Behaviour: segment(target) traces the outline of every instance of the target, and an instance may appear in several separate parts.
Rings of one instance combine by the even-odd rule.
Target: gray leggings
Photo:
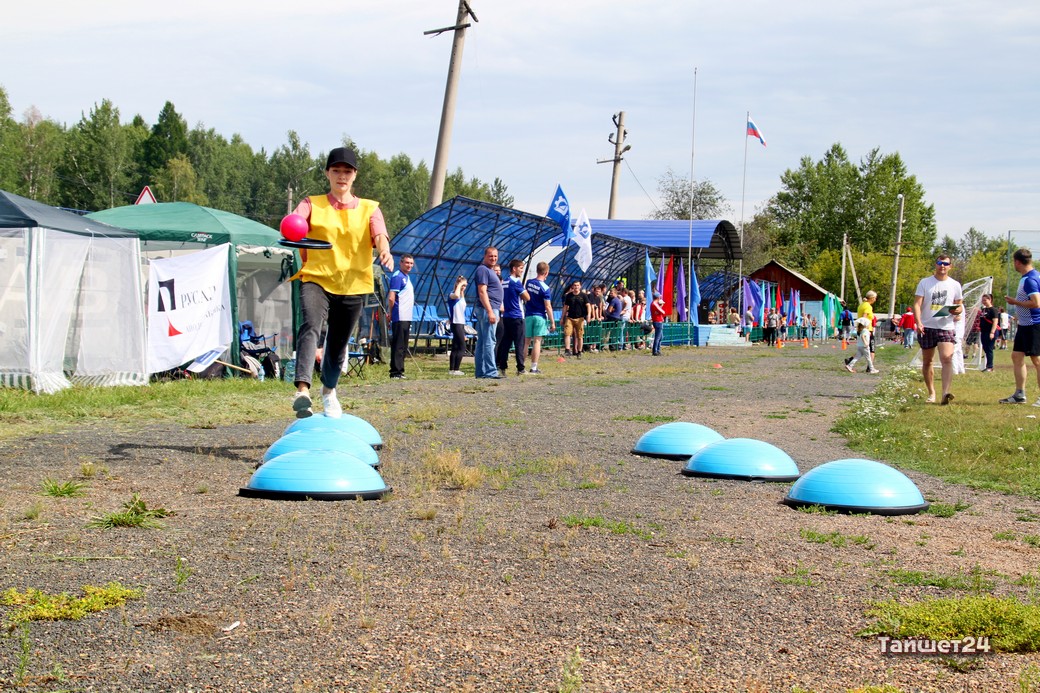
[[[321,366],[320,378],[323,385],[331,389],[336,387],[346,357],[349,338],[357,326],[364,305],[365,295],[333,295],[314,282],[302,282],[300,292],[302,320],[296,339],[297,366],[294,383],[311,385],[317,342],[323,325],[327,319],[328,324]]]

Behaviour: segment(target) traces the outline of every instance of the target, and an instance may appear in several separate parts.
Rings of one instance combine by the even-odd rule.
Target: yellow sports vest
[[[335,209],[326,195],[311,196],[310,230],[307,238],[332,242],[332,250],[308,250],[306,263],[296,276],[302,281],[317,283],[330,293],[338,295],[355,295],[372,293],[374,285],[372,266],[373,262],[373,246],[370,231],[370,218],[380,203],[375,201],[359,198],[356,209]]]

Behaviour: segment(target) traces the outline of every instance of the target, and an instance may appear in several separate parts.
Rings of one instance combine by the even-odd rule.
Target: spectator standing
[[[983,372],[993,372],[994,346],[999,323],[999,315],[997,310],[993,305],[993,296],[987,293],[982,296],[982,307],[979,314],[981,346],[986,359],[986,363]]]
[[[449,374],[455,376],[465,375],[461,370],[461,365],[466,349],[466,304],[465,293],[468,283],[463,275],[457,277],[453,291],[449,296],[448,305],[452,338],[452,345],[449,360]]]
[[[1018,325],[1013,344],[1012,359],[1016,390],[1012,395],[999,401],[1014,404],[1026,402],[1025,385],[1027,373],[1025,357],[1029,356],[1036,372],[1037,383],[1040,388],[1040,274],[1033,268],[1031,250],[1020,247],[1013,255],[1013,263],[1016,271],[1020,273],[1021,278],[1015,298],[1005,297],[1007,304],[1015,306]],[[1040,407],[1040,396],[1033,406]]]
[[[623,303],[618,294],[618,290],[612,287],[609,292],[603,321],[604,325],[605,341],[611,351],[615,350],[619,346],[612,343],[617,330],[617,326],[621,324],[623,313]]]
[[[955,322],[959,320],[963,307],[963,298],[961,284],[948,276],[952,262],[950,256],[943,254],[936,258],[934,274],[920,280],[915,291],[914,311],[915,323],[922,351],[922,373],[927,392],[926,402],[936,402],[932,364],[937,350],[941,364],[942,393],[941,405],[948,405],[953,399],[951,389],[953,372],[953,357],[956,341]]]
[[[529,296],[525,308],[525,337],[531,342],[531,364],[530,373],[535,374],[540,373],[538,366],[543,338],[555,329],[555,319],[552,308],[550,287],[546,282],[549,271],[549,265],[545,262],[539,262],[536,267],[537,276],[528,280],[524,286]]]
[[[652,347],[652,356],[659,356],[663,337],[663,329],[665,317],[665,307],[662,295],[658,292],[654,292],[653,296],[653,300],[650,307],[651,319],[654,332]]]
[[[525,265],[522,260],[514,259],[509,263],[509,274],[503,286],[503,313],[504,337],[497,345],[497,364],[499,377],[504,377],[508,366],[509,349],[514,349],[517,374],[523,375],[525,370],[526,344],[524,334],[524,316],[522,302],[530,301],[530,295],[523,286],[522,277]]]
[[[903,347],[909,350],[913,348],[914,337],[916,333],[916,322],[912,308],[909,304],[901,317],[899,325],[902,331]]]
[[[404,364],[413,316],[414,298],[414,286],[409,276],[410,271],[414,268],[414,260],[412,255],[404,253],[401,257],[400,269],[391,276],[387,300],[391,318],[391,338],[390,379],[404,379]]]
[[[569,291],[565,294],[561,318],[564,328],[565,348],[569,348],[576,358],[580,358],[583,348],[584,328],[590,305],[587,295],[582,292],[581,282],[576,280],[571,285]]]
[[[498,249],[489,246],[485,251],[483,262],[476,270],[475,279],[477,290],[478,303],[473,312],[476,319],[477,339],[475,358],[475,378],[498,379],[496,360],[496,331],[503,295],[503,290],[500,277],[493,269],[498,263]]]
[[[1005,306],[1000,309],[999,322],[999,341],[1001,350],[1006,350],[1007,346],[1007,341],[1010,331],[1010,316]]]

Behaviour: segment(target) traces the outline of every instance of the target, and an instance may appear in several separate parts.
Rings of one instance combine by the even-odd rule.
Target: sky
[[[729,202],[729,220],[749,219],[780,187],[780,174],[840,143],[855,163],[876,147],[884,154],[898,152],[935,207],[939,236],[960,237],[972,226],[992,237],[1030,229],[1040,246],[1040,140],[1031,121],[1040,110],[1040,6],[1033,0],[985,3],[950,0],[843,2],[804,0],[743,2],[579,0],[471,0],[478,21],[467,31],[448,167],[488,182],[501,177],[521,210],[543,215],[559,182],[576,212],[584,207],[592,219],[607,217],[612,165],[596,163],[614,156],[612,115],[624,110],[630,149],[621,166],[616,217],[643,219],[656,208],[658,179],[668,171],[714,182]],[[433,164],[453,35],[425,36],[422,32],[454,25],[458,0],[390,0],[362,2],[183,0],[177,3],[99,2],[45,1],[7,7],[0,36],[0,85],[6,89],[17,118],[34,105],[43,115],[71,126],[103,98],[113,102],[126,122],[137,113],[153,124],[166,100],[187,120],[272,152],[293,129],[315,154],[339,145],[344,136],[384,158],[400,153]],[[744,136],[748,111],[768,144]]]

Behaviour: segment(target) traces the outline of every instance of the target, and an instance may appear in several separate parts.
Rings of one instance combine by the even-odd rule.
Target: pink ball
[[[283,218],[280,224],[280,231],[284,238],[291,241],[299,241],[306,237],[309,231],[309,223],[305,218],[297,214],[289,214]]]

